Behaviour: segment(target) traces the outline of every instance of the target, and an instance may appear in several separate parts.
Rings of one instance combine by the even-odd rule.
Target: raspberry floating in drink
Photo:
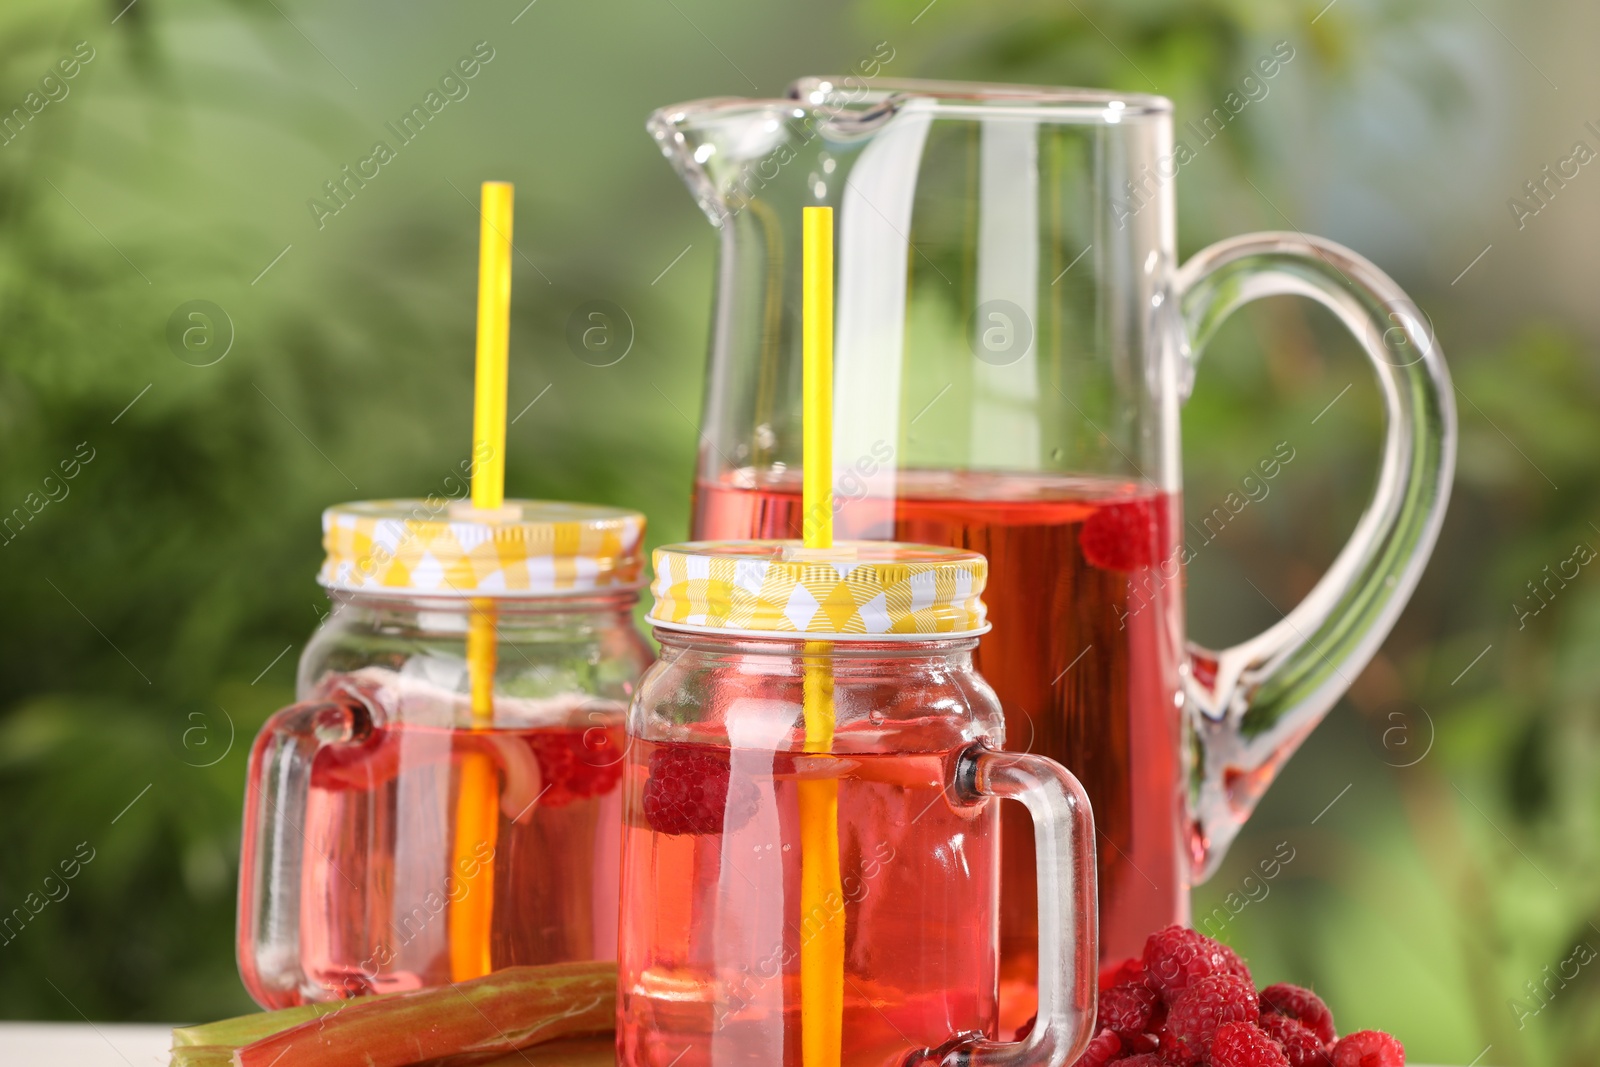
[[[697,835],[716,834],[739,829],[753,816],[759,803],[759,796],[753,783],[744,778],[732,779],[727,753],[710,752],[701,746],[663,744],[652,753],[642,797],[642,809],[650,828],[656,832],[671,835]],[[732,820],[728,818],[730,796],[734,800]]]
[[[1079,544],[1088,563],[1103,569],[1119,571],[1133,571],[1149,567],[1156,563],[1165,540],[1160,531],[1162,515],[1161,501],[1150,498],[1137,498],[1106,504],[1097,510],[1085,520]]]
[[[621,779],[623,752],[614,735],[621,731],[596,726],[582,730],[548,733],[531,739],[545,789],[537,802],[548,807],[561,807],[578,800],[600,796],[610,792]]]

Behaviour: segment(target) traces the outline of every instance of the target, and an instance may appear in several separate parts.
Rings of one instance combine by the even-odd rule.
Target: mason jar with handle
[[[656,550],[651,621],[662,650],[630,709],[625,769],[622,914],[619,950],[618,1061],[627,1067],[770,1065],[1061,1067],[1084,1051],[1094,1019],[1097,957],[1093,818],[1077,779],[1048,757],[1006,751],[1000,703],[973,666],[973,652],[987,627],[982,599],[987,564],[977,553],[929,546],[855,542],[815,551],[794,542],[684,543]],[[1000,799],[1021,800],[1036,842],[1038,1020],[1020,1040],[999,1021]]]
[[[801,534],[800,207],[825,203],[836,210],[834,485],[838,536],[945,544],[984,552],[992,567],[987,597],[997,632],[975,654],[1004,706],[1010,745],[1056,759],[1083,780],[1098,819],[1102,952],[1108,960],[1137,955],[1149,931],[1187,918],[1190,885],[1209,874],[1279,769],[1379,647],[1418,581],[1443,519],[1454,462],[1457,423],[1448,372],[1422,312],[1381,270],[1345,247],[1294,231],[1228,239],[1178,263],[1173,188],[1201,145],[1192,127],[1174,133],[1172,103],[1160,97],[1085,89],[884,80],[881,54],[854,76],[800,79],[782,99],[719,98],[664,107],[648,126],[719,234],[693,532],[696,537],[793,537]],[[1201,507],[1187,530],[1181,500],[1181,414],[1204,347],[1224,318],[1245,302],[1286,293],[1318,301],[1352,332],[1367,355],[1386,418],[1376,490],[1345,548],[1307,597],[1265,633],[1219,652],[1186,643],[1182,572],[1190,557],[1231,522],[1236,506]],[[1029,1015],[1036,935],[1031,829],[1021,814],[1006,813],[1003,885],[1003,957],[1014,1021]],[[1265,445],[1256,481],[1280,474],[1299,442]],[[1263,57],[1262,77],[1289,60],[1280,51]]]
[[[503,966],[615,958],[624,711],[652,654],[633,621],[641,570],[642,514],[608,507],[514,500],[490,514],[442,498],[340,504],[323,514],[326,561],[320,576],[334,606],[300,658],[297,704],[276,713],[261,730],[250,755],[242,848],[237,953],[245,988],[265,1008],[365,994],[400,991],[478,976]]]

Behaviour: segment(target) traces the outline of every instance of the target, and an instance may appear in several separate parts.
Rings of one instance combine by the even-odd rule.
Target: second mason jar
[[[994,693],[973,668],[972,653],[987,626],[981,596],[988,566],[981,554],[951,549],[878,542],[809,551],[792,542],[693,542],[656,551],[651,620],[663,650],[630,708],[625,775],[618,1058],[625,1067],[951,1063],[1018,1067],[1069,1062],[1083,1050],[1093,1020],[1096,929],[1093,823],[1083,791],[1067,770],[1041,756],[1002,752],[1003,717]],[[1035,821],[1039,888],[1039,1018],[1019,1041],[998,1032],[998,796],[1021,799]]]
[[[249,766],[241,863],[238,959],[247,990],[265,1008],[472,978],[505,966],[615,957],[624,712],[651,652],[632,620],[640,579],[643,515],[616,508],[516,500],[490,513],[436,498],[340,504],[323,515],[326,560],[320,577],[333,608],[300,657],[298,703],[272,716],[255,741]]]

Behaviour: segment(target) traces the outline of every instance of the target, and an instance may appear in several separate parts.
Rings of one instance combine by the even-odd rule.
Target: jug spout
[[[797,185],[805,176],[792,173],[804,147],[818,137],[818,115],[795,101],[730,98],[714,98],[661,108],[650,116],[646,126],[712,223],[720,227],[758,198],[774,196],[773,184]]]
[[[745,123],[733,117],[745,110],[746,100],[725,97],[700,100],[658,109],[650,115],[645,126],[712,224],[720,227],[731,210],[712,173],[713,166],[720,169],[732,128]]]
[[[708,98],[658,109],[648,119],[646,127],[714,225],[720,226],[759,199],[773,204],[834,203],[845,175],[843,165],[915,98],[915,94],[887,91],[843,94],[830,78],[805,78],[792,83],[784,99]]]

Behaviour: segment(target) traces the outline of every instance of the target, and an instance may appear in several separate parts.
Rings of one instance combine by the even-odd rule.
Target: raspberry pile
[[[1288,984],[1271,985],[1257,993],[1247,967],[1230,948],[1176,924],[1150,935],[1141,958],[1130,959],[1102,971],[1095,1036],[1076,1065],[1085,1067],[1405,1067],[1402,1043],[1386,1033],[1365,1030],[1338,1039],[1329,1007],[1311,991]]]

